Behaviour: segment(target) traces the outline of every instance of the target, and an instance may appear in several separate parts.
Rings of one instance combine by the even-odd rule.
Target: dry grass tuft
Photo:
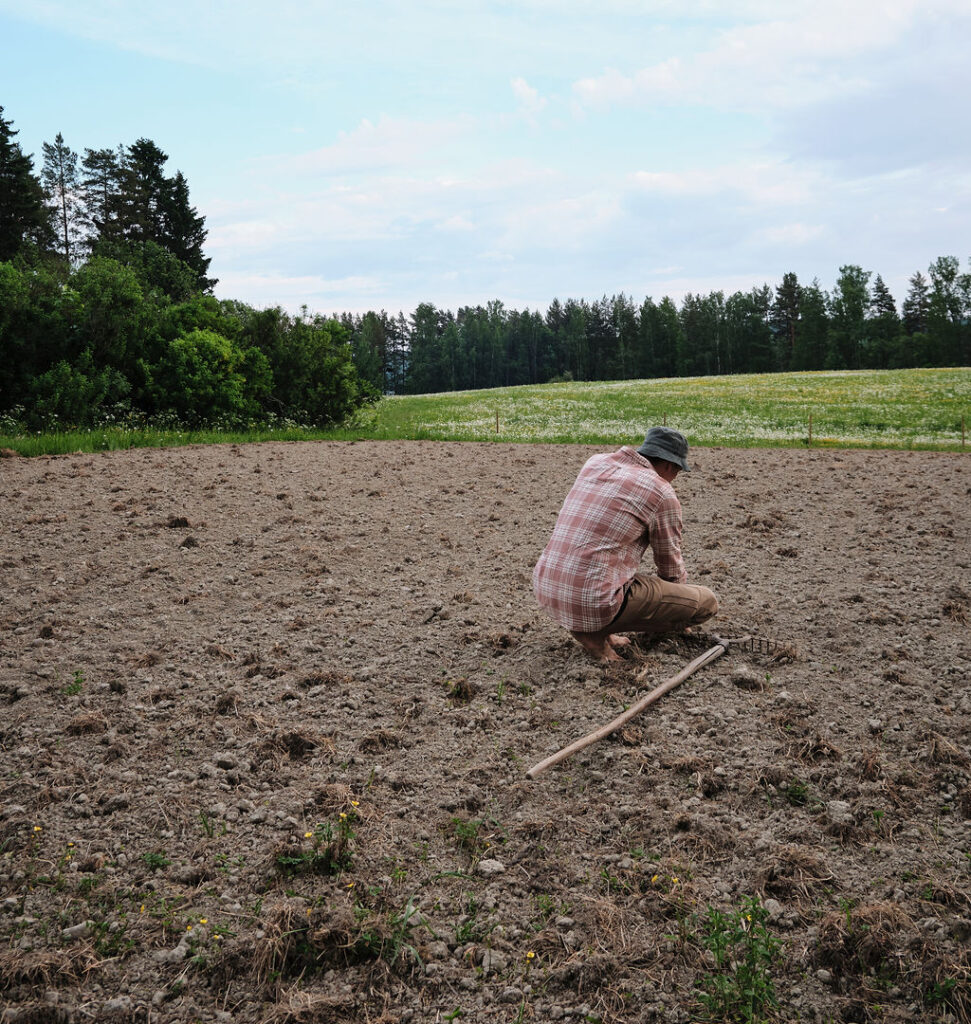
[[[259,748],[262,753],[269,756],[285,756],[292,760],[301,760],[318,749],[322,749],[331,755],[336,751],[333,742],[329,737],[322,737],[317,734],[302,730],[277,729],[270,733],[262,742]]]
[[[477,693],[477,689],[475,684],[465,677],[460,677],[448,682],[448,699],[454,705],[469,703]]]
[[[901,955],[902,935],[915,933],[914,923],[905,912],[893,904],[871,904],[831,913],[820,921],[817,954],[819,962],[833,971],[838,976],[884,971],[896,976],[902,972]]]
[[[77,736],[101,734],[107,731],[109,723],[105,715],[101,712],[93,711],[77,716],[69,722],[65,729],[68,734]]]
[[[260,1024],[339,1024],[356,1019],[355,1015],[357,1004],[353,996],[344,996],[310,992],[295,986],[281,993],[277,1003]]]
[[[964,768],[971,767],[971,758],[962,750],[950,741],[935,731],[926,729],[921,738],[928,743],[926,757],[931,763],[956,765]]]
[[[804,848],[797,846],[787,846],[780,849],[764,868],[760,878],[760,886],[763,892],[772,896],[807,898],[814,889],[834,881],[834,876],[822,860]]]
[[[360,739],[359,748],[364,753],[375,753],[402,746],[402,739],[399,734],[387,729],[380,729]]]
[[[961,624],[966,624],[969,622],[967,609],[961,604],[953,601],[949,601],[944,604],[942,611],[944,616],[952,620]]]
[[[45,951],[24,951],[17,949],[0,949],[0,993],[19,985],[44,986],[71,984],[80,984],[99,963],[91,947],[82,946],[71,950]]]
[[[354,681],[351,675],[339,671],[328,670],[313,672],[300,679],[299,685],[306,690],[322,686],[337,688],[350,685]]]

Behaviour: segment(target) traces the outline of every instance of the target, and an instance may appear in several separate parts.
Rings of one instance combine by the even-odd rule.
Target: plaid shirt
[[[682,521],[681,506],[673,487],[656,474],[649,461],[627,445],[615,453],[596,455],[587,461],[566,498],[549,541],[533,572],[533,589],[540,606],[566,628],[580,632],[596,632],[608,626],[623,606],[626,585],[637,571],[647,546],[651,547],[658,576],[671,582],[684,583],[688,579],[681,552]]]

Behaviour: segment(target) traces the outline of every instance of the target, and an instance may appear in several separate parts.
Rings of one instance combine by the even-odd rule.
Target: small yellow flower
[[[536,955],[534,951],[528,951],[526,954],[526,959],[530,961],[534,959]]]
[[[186,926],[186,930],[187,932],[191,932],[192,930],[192,926],[191,924]]]
[[[65,854],[64,860],[66,861],[70,861],[72,859],[71,854],[67,853],[69,854]]]
[[[651,879],[651,883],[654,884],[656,883],[659,877],[659,875],[658,874],[654,874]]]
[[[208,923],[208,919],[206,918],[200,918],[200,924],[204,925]]]
[[[40,832],[42,831],[42,827],[40,826],[34,826],[33,830],[35,833]]]
[[[218,941],[221,937],[220,933],[216,932],[214,933],[213,934],[213,939]]]
[[[145,912],[145,906],[143,903],[140,907],[139,913],[142,914]]]
[[[346,820],[347,816],[346,812],[341,812],[339,816],[341,820]]]
[[[351,806],[354,807],[358,807],[359,805],[359,801],[353,800],[351,802]]]
[[[313,836],[313,832],[309,831],[308,831],[304,833],[304,838],[310,838]]]
[[[352,881],[348,883],[346,887],[350,889],[354,887],[356,883]]]
[[[672,884],[678,884],[679,880],[677,876],[672,876],[671,880]]]

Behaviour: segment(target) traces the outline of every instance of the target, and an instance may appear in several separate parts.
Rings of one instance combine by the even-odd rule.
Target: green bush
[[[184,423],[193,425],[218,421],[233,424],[258,416],[261,410],[260,400],[269,388],[271,377],[268,360],[254,348],[243,352],[230,340],[212,331],[196,329],[170,342],[157,365],[148,369],[151,377],[148,388],[158,412],[170,410]]]

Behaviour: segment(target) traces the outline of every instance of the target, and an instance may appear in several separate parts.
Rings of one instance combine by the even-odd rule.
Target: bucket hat
[[[690,468],[686,461],[689,445],[683,434],[676,430],[662,426],[649,428],[644,442],[637,450],[639,454],[647,458],[658,458],[670,462],[686,472],[690,472]]]

